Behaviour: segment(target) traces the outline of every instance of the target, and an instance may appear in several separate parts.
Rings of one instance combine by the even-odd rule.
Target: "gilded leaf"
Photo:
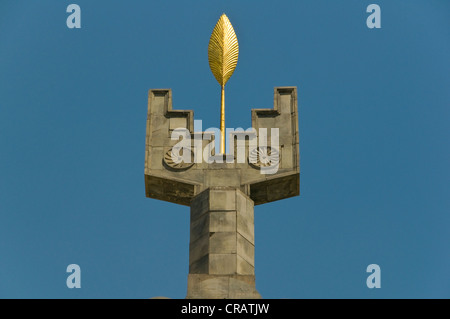
[[[225,14],[222,14],[217,23],[212,33],[208,48],[208,57],[210,68],[214,76],[223,88],[235,70],[237,64],[239,51],[239,47],[237,38],[233,28],[228,18]]]

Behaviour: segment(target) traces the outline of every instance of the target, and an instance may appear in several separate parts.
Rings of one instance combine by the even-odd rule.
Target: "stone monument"
[[[254,206],[299,195],[300,191],[299,141],[296,87],[276,87],[274,91],[274,109],[251,109],[252,130],[234,132],[228,137],[229,151],[225,154],[225,123],[224,86],[236,67],[238,46],[236,35],[226,15],[222,15],[213,31],[208,50],[211,70],[221,86],[220,152],[215,152],[215,133],[194,130],[194,114],[192,110],[177,110],[172,108],[172,91],[168,89],[153,89],[149,91],[146,137],[145,170],[145,189],[147,197],[190,206],[190,236],[188,285],[186,298],[218,299],[261,298],[255,287],[255,257]],[[177,136],[185,140],[184,149],[179,147],[180,138],[173,138],[176,132],[186,132]],[[264,173],[268,166],[276,169]],[[203,160],[206,152],[210,159]]]

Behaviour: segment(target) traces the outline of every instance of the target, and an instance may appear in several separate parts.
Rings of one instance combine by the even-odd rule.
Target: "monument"
[[[186,298],[217,299],[262,298],[255,287],[255,257],[254,206],[299,195],[300,191],[299,141],[296,87],[275,87],[274,92],[274,105],[272,109],[251,109],[252,129],[232,132],[227,138],[229,148],[226,154],[225,115],[225,85],[236,67],[238,56],[238,41],[228,17],[223,13],[213,30],[208,49],[209,63],[214,76],[221,86],[220,134],[195,130],[193,110],[178,110],[172,108],[172,91],[168,89],[150,89],[148,97],[148,111],[146,135],[145,172],[145,189],[147,197],[190,206],[189,272]],[[221,146],[216,148],[216,134]]]

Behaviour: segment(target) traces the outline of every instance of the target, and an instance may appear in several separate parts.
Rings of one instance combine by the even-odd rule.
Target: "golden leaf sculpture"
[[[222,14],[213,30],[208,47],[208,58],[211,71],[218,82],[221,86],[221,110],[220,127],[221,133],[220,150],[223,155],[225,152],[225,95],[224,91],[225,85],[233,73],[236,67],[238,59],[239,49],[238,41],[234,30],[228,18],[225,14]]]
[[[234,72],[237,64],[239,51],[238,41],[233,28],[228,18],[225,14],[222,14],[213,31],[209,42],[208,53],[209,65],[214,76],[221,86],[224,86]]]

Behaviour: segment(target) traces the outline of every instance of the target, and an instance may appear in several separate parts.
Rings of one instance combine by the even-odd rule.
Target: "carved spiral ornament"
[[[183,161],[183,148],[174,150],[175,149],[171,148],[165,153],[163,160],[165,164],[169,167],[173,169],[180,170],[187,169],[193,166],[194,162],[194,157],[193,153],[189,149],[190,155],[190,162],[187,162]]]
[[[258,169],[263,167],[267,167],[276,165],[279,161],[279,154],[278,150],[269,146],[258,147],[253,149],[250,153],[248,159],[251,166]]]

